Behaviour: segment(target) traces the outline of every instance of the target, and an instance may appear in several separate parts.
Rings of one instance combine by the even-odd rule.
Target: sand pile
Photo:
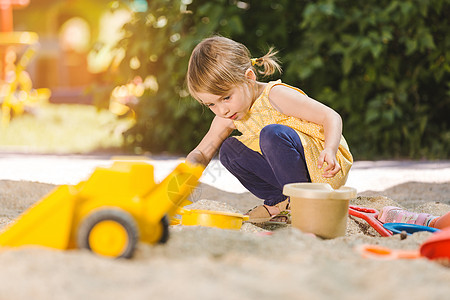
[[[365,243],[381,245],[397,249],[417,249],[432,234],[424,232],[411,235],[402,241],[398,235],[384,239],[361,219],[349,218],[346,236],[330,240],[322,240],[303,233],[288,226],[263,228],[246,223],[240,231],[235,231],[201,227],[171,226],[170,231],[171,235],[167,244],[159,246],[139,244],[135,257],[130,260],[112,260],[96,256],[86,251],[74,250],[61,252],[38,248],[4,249],[0,253],[0,299],[271,299],[277,298],[292,299],[421,299],[446,299],[450,293],[450,268],[425,259],[384,261],[364,259],[355,250],[355,246]],[[386,205],[396,205],[419,211],[440,215],[450,210],[450,196],[447,189],[448,184],[438,186],[429,183],[410,197],[405,196],[415,183],[411,183],[396,191],[401,197],[396,198],[395,193],[391,191],[376,193],[367,192],[352,200],[351,204],[379,209]],[[52,185],[30,182],[0,181],[0,222],[3,226],[52,189]],[[262,202],[249,194],[239,194],[227,193],[203,184],[199,188],[199,199],[189,208],[218,210],[242,213]],[[271,229],[272,235],[263,234]]]

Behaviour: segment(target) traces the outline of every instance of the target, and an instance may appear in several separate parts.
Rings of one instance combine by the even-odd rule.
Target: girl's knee
[[[260,145],[263,149],[265,145],[281,142],[279,141],[281,140],[285,140],[283,141],[291,140],[290,136],[293,134],[298,134],[293,129],[287,126],[279,124],[271,124],[262,128],[261,132],[260,133]]]

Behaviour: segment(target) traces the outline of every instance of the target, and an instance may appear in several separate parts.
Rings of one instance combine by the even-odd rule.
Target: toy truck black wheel
[[[162,234],[158,242],[159,244],[163,244],[167,242],[169,238],[169,220],[166,214],[161,220],[160,222],[162,227]]]
[[[131,258],[134,252],[138,241],[138,227],[135,221],[131,215],[124,211],[116,209],[104,209],[93,212],[84,219],[79,227],[77,240],[79,248],[87,249],[97,254],[110,257],[123,258]]]

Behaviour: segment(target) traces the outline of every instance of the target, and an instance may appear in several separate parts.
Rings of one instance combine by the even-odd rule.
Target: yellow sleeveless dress
[[[353,159],[346,141],[342,135],[336,158],[342,168],[333,178],[326,178],[322,177],[323,171],[317,167],[317,161],[320,154],[324,147],[324,137],[323,126],[293,117],[285,115],[279,112],[270,104],[269,97],[269,93],[272,87],[276,85],[284,85],[306,95],[303,91],[294,87],[284,84],[280,80],[269,82],[260,96],[256,99],[247,115],[241,120],[234,121],[235,128],[243,134],[235,137],[249,148],[260,153],[259,138],[262,128],[270,124],[280,124],[288,126],[296,130],[301,140],[304,150],[307,167],[312,182],[325,183],[329,183],[332,187],[336,189],[345,184],[348,174],[353,162]]]

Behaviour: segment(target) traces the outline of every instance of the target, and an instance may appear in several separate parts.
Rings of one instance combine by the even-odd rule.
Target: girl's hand
[[[324,149],[320,154],[318,160],[318,167],[320,170],[323,166],[325,162],[326,164],[322,176],[326,178],[331,178],[335,176],[341,169],[341,167],[337,161],[336,159],[336,155],[332,150],[328,149]]]

